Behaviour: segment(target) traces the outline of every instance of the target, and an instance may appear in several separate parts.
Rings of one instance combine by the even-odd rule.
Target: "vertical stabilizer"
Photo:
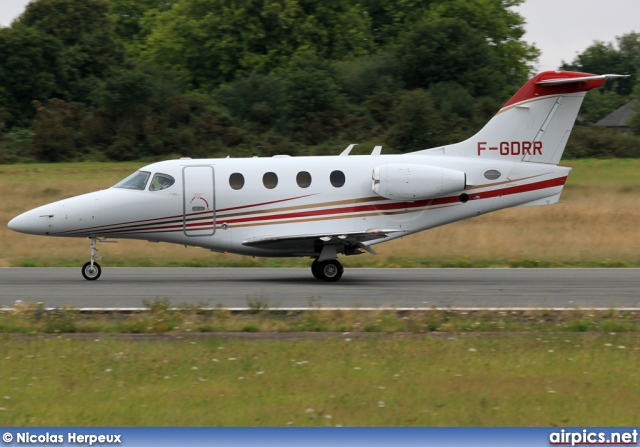
[[[587,91],[602,86],[608,77],[615,77],[619,75],[596,75],[578,72],[556,71],[549,71],[538,74],[527,82],[478,133],[466,141],[441,148],[430,149],[419,152],[424,153],[435,152],[440,154],[520,162],[525,161],[542,163],[557,164],[560,160],[584,97]]]

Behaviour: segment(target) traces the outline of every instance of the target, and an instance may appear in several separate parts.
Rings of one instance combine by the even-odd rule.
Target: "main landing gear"
[[[314,277],[323,281],[328,282],[335,282],[339,280],[343,274],[344,269],[340,262],[335,259],[320,261],[316,258],[311,265],[311,271]]]

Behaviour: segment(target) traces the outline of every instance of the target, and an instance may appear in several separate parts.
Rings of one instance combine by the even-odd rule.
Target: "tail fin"
[[[525,161],[554,164],[558,164],[560,160],[584,97],[587,91],[602,86],[608,77],[616,77],[620,75],[596,75],[578,72],[548,71],[539,74],[528,81],[500,110],[476,135],[465,141],[445,147],[425,150],[419,153],[437,153],[449,155],[513,161]]]

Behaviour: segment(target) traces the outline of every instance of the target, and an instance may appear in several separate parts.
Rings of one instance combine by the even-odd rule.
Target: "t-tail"
[[[419,152],[488,159],[498,159],[507,161],[558,164],[561,158],[585,95],[587,91],[602,86],[607,78],[623,77],[620,75],[597,75],[585,73],[565,71],[547,71],[537,75],[527,82],[477,134],[463,142],[439,148],[429,149]]]

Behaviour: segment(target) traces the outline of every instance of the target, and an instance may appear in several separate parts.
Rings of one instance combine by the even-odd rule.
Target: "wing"
[[[273,251],[282,251],[284,256],[319,256],[318,260],[334,259],[339,252],[348,255],[360,254],[364,250],[373,254],[377,253],[364,243],[386,238],[399,233],[408,233],[408,230],[390,229],[370,229],[365,231],[357,232],[328,233],[301,235],[273,236],[263,236],[251,238],[242,242],[243,245]]]

